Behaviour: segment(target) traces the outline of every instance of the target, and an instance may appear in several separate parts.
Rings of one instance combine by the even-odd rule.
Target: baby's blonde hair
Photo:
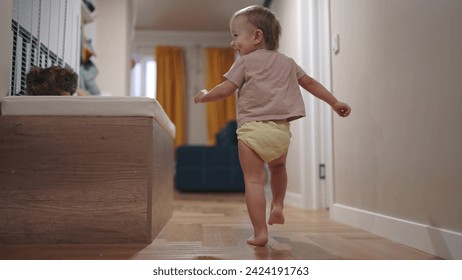
[[[279,46],[279,38],[281,34],[281,26],[278,20],[273,12],[268,9],[264,7],[255,5],[256,6],[250,6],[238,11],[233,15],[232,19],[233,19],[239,16],[245,16],[248,21],[258,29],[262,31],[264,38],[265,48],[269,50],[277,50]]]

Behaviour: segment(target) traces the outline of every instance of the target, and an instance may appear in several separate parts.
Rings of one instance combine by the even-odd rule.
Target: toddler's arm
[[[197,103],[201,103],[217,101],[224,99],[229,96],[233,94],[237,89],[238,87],[233,83],[228,80],[225,80],[224,82],[218,85],[212,89],[213,90],[208,91],[204,89],[197,93],[195,97],[194,98],[194,102]]]
[[[305,90],[309,92],[316,97],[328,103],[337,114],[342,117],[346,117],[351,113],[351,108],[345,103],[340,102],[323,86],[319,82],[307,75],[304,76],[298,80],[300,86],[302,86]]]

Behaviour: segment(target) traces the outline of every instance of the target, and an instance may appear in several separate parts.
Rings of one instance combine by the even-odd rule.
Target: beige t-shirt
[[[240,57],[233,65],[224,77],[239,87],[237,105],[237,122],[239,126],[246,122],[251,121],[280,120],[286,119],[291,121],[305,116],[305,111],[304,104],[299,87],[298,80],[305,75],[305,72],[296,64],[294,60],[276,51],[272,51],[264,49],[260,49]]]

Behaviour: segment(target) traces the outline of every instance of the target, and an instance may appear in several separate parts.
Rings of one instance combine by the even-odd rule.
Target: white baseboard
[[[303,207],[303,200],[301,194],[299,194],[291,192],[287,192],[286,194],[284,203],[287,205],[290,205],[296,207]]]
[[[445,259],[462,259],[462,233],[447,230],[396,218],[339,204],[333,204],[330,213],[331,218],[335,220],[367,231],[386,238]]]

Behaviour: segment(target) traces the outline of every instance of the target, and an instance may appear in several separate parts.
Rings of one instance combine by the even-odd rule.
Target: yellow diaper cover
[[[252,121],[242,124],[237,130],[237,138],[244,143],[254,151],[267,163],[287,153],[289,147],[291,135],[290,130],[290,123],[284,119],[280,121]]]

